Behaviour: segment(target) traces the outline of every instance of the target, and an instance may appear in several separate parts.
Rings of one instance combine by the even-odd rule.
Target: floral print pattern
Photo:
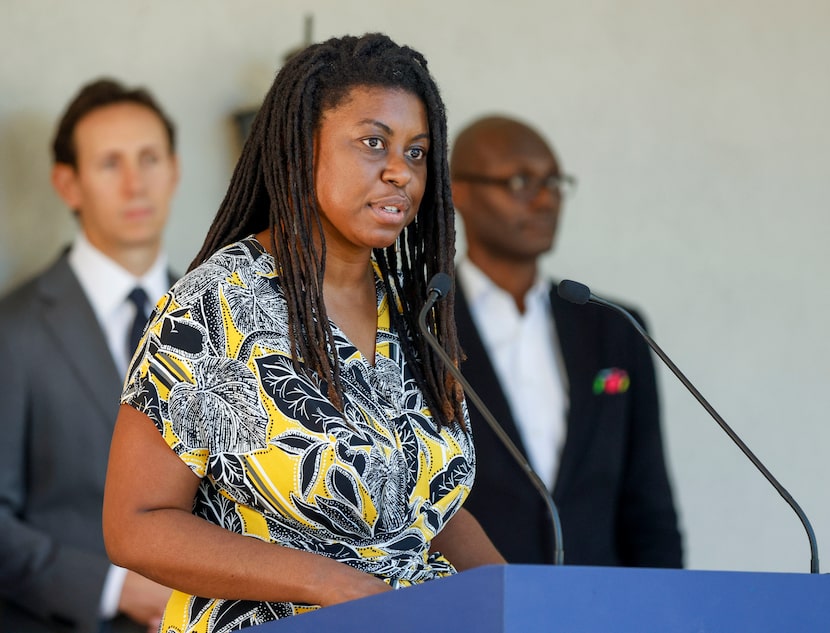
[[[311,372],[297,371],[291,357],[286,303],[277,280],[274,260],[252,236],[222,249],[175,284],[156,307],[128,374],[122,400],[148,415],[173,451],[201,478],[193,513],[228,530],[339,560],[400,587],[455,573],[453,566],[439,554],[429,552],[430,542],[463,503],[473,482],[475,462],[466,420],[441,429],[434,422],[389,321],[390,303],[376,274],[378,324],[374,364],[367,361],[336,325],[332,324],[345,393],[342,412],[326,397],[327,385]],[[290,603],[265,603],[190,596],[176,592],[168,605],[161,631],[168,633],[222,633],[293,615],[317,607]]]

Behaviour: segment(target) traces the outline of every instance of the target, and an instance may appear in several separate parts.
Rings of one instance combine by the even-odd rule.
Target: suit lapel
[[[554,495],[558,496],[559,491],[567,489],[569,480],[575,472],[596,428],[594,424],[587,423],[594,417],[591,412],[595,399],[592,393],[593,374],[599,352],[600,341],[594,336],[590,335],[590,323],[593,315],[587,306],[577,306],[567,302],[559,297],[554,284],[550,297],[557,335],[568,381],[569,405],[567,413],[567,434],[560,460]]]
[[[105,339],[90,305],[64,254],[42,278],[39,287],[39,295],[43,305],[43,318],[48,335],[55,341],[55,353],[64,356],[70,365],[74,367],[76,380],[85,388],[102,411],[105,419],[111,417],[116,404],[115,400],[121,389],[119,376]]]
[[[488,404],[490,411],[516,446],[527,457],[526,451],[502,388],[477,329],[474,324],[460,281],[456,277],[455,310],[459,340],[466,358],[461,368],[465,375],[475,376],[475,380],[469,380],[477,385],[477,391]],[[476,416],[482,424],[487,424],[482,416]],[[468,399],[468,405],[472,410],[476,406]]]

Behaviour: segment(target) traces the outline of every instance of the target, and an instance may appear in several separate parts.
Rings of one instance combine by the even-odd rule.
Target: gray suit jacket
[[[94,314],[64,254],[50,268],[0,301],[0,600],[0,632],[19,633],[55,631],[91,632],[99,630],[98,611],[109,563],[103,545],[101,510],[109,446],[119,403],[121,380]],[[121,617],[112,622],[111,631],[139,631],[143,629]]]

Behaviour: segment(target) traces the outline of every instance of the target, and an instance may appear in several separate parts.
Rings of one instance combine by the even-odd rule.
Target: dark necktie
[[[127,349],[127,356],[130,360],[135,352],[147,321],[147,314],[145,311],[145,306],[148,298],[146,292],[140,287],[135,287],[129,294],[127,298],[135,307],[135,316],[128,332]]]

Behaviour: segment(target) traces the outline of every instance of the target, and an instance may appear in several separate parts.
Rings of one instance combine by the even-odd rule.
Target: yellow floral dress
[[[372,366],[333,324],[345,395],[342,413],[327,399],[325,383],[293,369],[285,300],[276,278],[274,260],[254,238],[248,238],[224,248],[176,283],[156,307],[128,374],[121,400],[150,416],[171,449],[201,478],[193,513],[234,532],[338,560],[400,587],[456,573],[442,555],[429,552],[430,542],[463,503],[473,482],[475,462],[471,438],[462,424],[438,428],[405,360],[397,334],[390,329],[389,304],[380,279],[376,277],[378,320],[375,362]],[[316,607],[292,603],[268,603],[193,596],[175,592],[167,607],[161,629],[163,633],[223,633],[300,613]]]

